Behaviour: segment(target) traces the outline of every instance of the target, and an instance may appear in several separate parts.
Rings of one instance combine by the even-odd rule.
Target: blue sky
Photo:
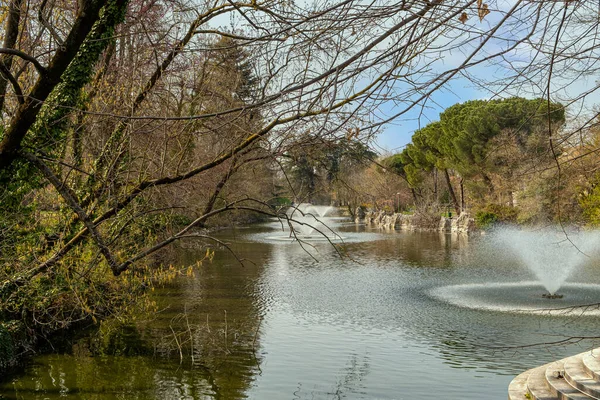
[[[440,112],[452,105],[470,100],[495,98],[494,90],[499,91],[502,97],[518,96],[528,98],[545,98],[547,94],[549,54],[552,53],[563,7],[569,7],[566,11],[572,18],[560,33],[560,45],[557,49],[551,83],[551,100],[567,105],[567,124],[564,132],[580,127],[579,123],[596,114],[600,104],[600,79],[597,73],[600,60],[600,48],[597,44],[594,18],[589,18],[590,8],[581,7],[577,1],[572,4],[558,2],[544,5],[555,12],[547,22],[547,30],[540,28],[530,37],[531,43],[521,43],[501,58],[472,67],[467,74],[479,81],[478,85],[463,75],[458,75],[441,90],[432,95],[425,109],[413,109],[401,118],[387,125],[376,139],[374,145],[379,153],[397,153],[409,142],[414,131],[439,118]],[[474,37],[478,39],[447,53],[440,53],[440,61],[432,65],[438,73],[458,66],[482,39],[475,33],[489,31],[516,2],[510,0],[498,0],[494,3],[497,8],[482,21],[475,17],[469,18],[464,31],[456,37]],[[531,9],[524,7],[507,20],[473,60],[484,59],[488,56],[516,44],[515,40],[528,37],[530,25],[521,23],[520,17],[527,17],[537,7],[534,3]],[[526,71],[526,75],[507,88],[495,86],[490,82],[499,83],[508,76],[514,76],[516,69],[529,68],[532,58],[536,58],[533,68]],[[390,104],[380,109],[383,114],[392,115],[398,112]],[[573,101],[584,94],[583,98]]]
[[[427,107],[423,109],[413,109],[406,115],[402,119],[386,125],[384,129],[377,137],[374,144],[375,149],[381,153],[397,153],[401,151],[406,144],[410,143],[413,132],[433,121],[437,121],[441,112],[448,107],[452,105],[470,100],[488,98],[490,94],[477,90],[472,83],[465,78],[459,78],[450,82],[447,87],[433,94],[431,99],[427,103]],[[394,114],[393,104],[389,104],[388,109],[383,108],[379,110],[386,114]]]
[[[443,87],[431,95],[423,109],[415,108],[398,120],[387,125],[377,138],[374,145],[378,152],[383,153],[389,152],[394,153],[400,152],[406,144],[410,143],[412,134],[418,129],[433,121],[439,120],[439,114],[454,104],[477,99],[488,99],[493,95],[486,87],[478,86],[462,74],[458,74]],[[459,67],[468,55],[476,49],[482,39],[481,35],[490,30],[497,25],[508,10],[514,5],[512,0],[497,0],[492,7],[498,7],[482,20],[471,12],[469,18],[463,26],[465,31],[456,30],[451,32],[447,36],[439,37],[434,44],[438,47],[443,47],[444,42],[454,44],[454,39],[464,43],[462,46],[438,54],[439,59],[435,60],[435,52],[430,55],[432,74],[439,73]],[[516,27],[509,21],[504,24],[497,33],[496,37],[489,40],[471,61],[482,59],[491,54],[502,50],[514,44],[514,40],[523,35],[525,27],[521,26]],[[506,64],[501,61],[493,65],[486,63],[471,67],[468,72],[471,76],[483,81],[500,80],[506,72]],[[523,53],[527,53],[529,49],[515,51],[505,55],[507,60],[516,61],[523,58]],[[388,109],[384,106],[380,111],[385,114],[394,115],[394,108],[390,105]],[[527,55],[523,61],[527,62]]]
[[[422,113],[420,108],[412,110],[401,119],[387,125],[377,137],[374,144],[375,149],[382,154],[400,152],[406,144],[410,143],[412,134],[418,129],[433,121],[439,120],[439,114],[454,104],[477,99],[487,99],[491,98],[491,92],[477,86],[467,78],[461,76],[448,83],[445,88],[433,94]],[[566,104],[583,93],[593,88],[597,88],[600,83],[595,75],[590,76],[583,76],[572,82],[557,76],[553,81],[551,99]],[[600,94],[597,90],[567,108],[567,125],[565,129],[572,127],[576,130],[576,123],[579,118],[587,116],[600,106]],[[481,66],[469,72],[479,78],[497,79],[498,68]],[[544,97],[545,93],[533,93],[523,90],[523,92],[503,93],[506,97],[516,95],[527,98],[538,97]],[[392,103],[379,110],[390,115],[395,113]]]
[[[444,87],[431,95],[424,108],[415,108],[383,127],[373,144],[378,153],[398,153],[409,142],[414,131],[438,119],[441,111],[454,104],[476,99],[489,99],[495,95],[489,81],[502,80],[510,69],[526,67],[538,50],[532,44],[522,43],[493,64],[479,65],[471,68],[468,73],[481,82],[479,86],[460,73]],[[491,54],[510,47],[515,41],[528,35],[530,27],[530,18],[534,14],[538,3],[533,2],[516,9],[516,0],[489,0],[491,13],[481,20],[477,17],[475,10],[471,10],[468,21],[447,35],[436,38],[433,44],[440,50],[445,42],[451,43],[455,39],[462,43],[459,47],[450,46],[455,51],[439,52],[433,50],[418,61],[428,65],[428,75],[422,79],[431,78],[434,74],[460,66],[467,55],[477,48],[482,38],[496,26],[511,9],[515,8],[501,27],[471,61],[485,58]],[[571,77],[555,72],[552,78],[552,100],[566,104],[571,99],[591,88],[599,87],[595,76]],[[531,36],[532,42],[541,42],[547,54],[554,42],[553,38],[558,26],[563,7],[569,7],[569,12],[579,9],[579,17],[588,17],[591,7],[576,8],[583,3],[546,2],[543,8],[556,11],[548,22],[547,28]],[[546,72],[543,68],[529,73],[536,74],[535,82],[526,79],[504,90],[497,88],[503,97],[518,96],[529,98],[546,97],[545,88],[547,81]],[[585,26],[574,23],[561,32],[568,46],[568,53],[572,55],[590,45],[595,36],[582,36]],[[574,118],[580,113],[590,113],[595,105],[600,103],[600,96],[594,92],[583,101],[578,102],[567,109],[568,117]],[[225,30],[235,30],[236,26],[243,26],[245,21],[234,13],[216,18],[210,24],[214,26],[223,26]],[[392,100],[379,106],[375,120],[385,120],[401,111]],[[587,50],[586,56],[591,55],[600,60],[600,45],[598,52]],[[561,60],[567,73],[569,58]],[[410,99],[403,99],[401,94],[395,101],[409,103]],[[395,42],[391,40],[386,45],[393,46]],[[308,0],[295,0],[300,4]],[[399,86],[397,93],[403,93]],[[545,38],[539,37],[542,31]]]

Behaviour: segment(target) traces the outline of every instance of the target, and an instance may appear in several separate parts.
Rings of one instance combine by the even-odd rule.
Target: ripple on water
[[[429,295],[437,299],[460,307],[485,310],[521,313],[530,313],[571,316],[581,314],[585,311],[586,316],[600,316],[600,288],[599,284],[569,283],[564,284],[557,292],[564,297],[555,299],[544,298],[543,294],[547,293],[542,284],[535,282],[515,282],[513,283],[496,283],[451,285],[434,288],[429,291]]]
[[[334,233],[328,232],[326,236],[316,233],[309,236],[297,235],[301,238],[303,243],[312,244],[325,244],[329,245],[331,243],[339,244],[356,243],[389,239],[389,238],[382,234],[376,233],[367,233],[349,232],[346,231]],[[285,244],[299,244],[298,240],[290,236],[289,231],[271,232],[264,232],[251,234],[245,237],[251,241],[264,243]]]

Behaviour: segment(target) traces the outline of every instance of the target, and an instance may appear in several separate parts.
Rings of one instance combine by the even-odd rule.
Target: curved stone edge
[[[589,375],[590,375],[595,379],[600,381],[600,349],[594,349],[594,350],[584,353],[582,357],[582,361],[585,369]]]
[[[550,365],[546,364],[546,365],[532,369],[527,381],[526,392],[529,396],[525,395],[520,399],[526,398],[538,400],[553,400],[557,399],[554,393],[550,390],[545,374],[546,368]]]
[[[565,377],[565,364],[573,358],[577,358],[577,356],[564,359],[564,361],[560,361],[553,363],[546,369],[545,374],[549,389],[555,397],[560,399],[581,400],[590,399],[590,396],[582,392],[577,388],[570,384],[568,380]]]
[[[570,399],[574,400],[593,399],[598,399],[596,391],[600,385],[598,378],[600,363],[600,348],[598,348],[527,370],[513,379],[508,387],[508,400],[536,399],[541,400]]]
[[[523,400],[527,389],[527,381],[530,374],[532,370],[527,370],[516,377],[512,380],[508,387],[508,400]]]
[[[594,375],[588,371],[584,364],[583,359],[589,354],[583,354],[585,355],[570,358],[565,362],[564,367],[565,372],[564,375],[565,379],[570,385],[587,394],[596,398],[600,398],[600,383]]]

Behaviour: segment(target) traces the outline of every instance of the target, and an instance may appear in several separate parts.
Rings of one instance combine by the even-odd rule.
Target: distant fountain
[[[334,209],[334,207],[330,206],[326,206],[310,205],[307,210],[308,212],[313,213],[317,215],[322,218],[326,217],[330,211]]]
[[[556,230],[548,230],[532,231],[512,229],[505,229],[496,233],[493,238],[519,258],[524,265],[532,272],[548,292],[544,297],[554,299],[563,297],[556,293],[567,279],[577,268],[585,263],[592,256],[598,253],[600,245],[600,236],[595,232],[567,232]]]
[[[289,234],[293,237],[304,239],[313,239],[313,234],[317,231],[318,235],[315,235],[315,238],[319,236],[323,238],[327,239],[327,235],[323,236],[325,232],[331,230],[324,219],[324,218],[332,208],[327,206],[319,206],[308,203],[301,203],[300,205],[289,207],[287,214],[290,219],[294,231]]]
[[[313,205],[309,203],[302,203],[291,207],[286,212],[291,228],[287,236],[269,237],[269,239],[283,241],[292,241],[296,240],[307,241],[328,241],[341,240],[345,239],[331,229],[332,222],[327,216],[335,207]]]
[[[313,234],[316,229],[316,225],[321,225],[321,223],[316,219],[314,215],[304,212],[305,213],[297,212],[289,215],[294,232],[303,236],[309,236]]]

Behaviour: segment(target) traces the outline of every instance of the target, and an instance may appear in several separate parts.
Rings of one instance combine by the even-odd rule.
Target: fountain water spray
[[[486,237],[485,258],[501,264],[511,256],[518,259],[521,265],[531,271],[536,277],[536,281],[522,280],[506,282],[507,269],[500,265],[496,271],[484,271],[483,282],[453,284],[432,288],[428,293],[433,297],[458,306],[472,309],[527,313],[540,313],[564,316],[569,315],[582,315],[581,305],[600,302],[600,285],[588,282],[584,283],[567,282],[568,278],[577,270],[598,259],[600,252],[600,232],[596,231],[566,233],[559,229],[531,230],[521,230],[514,228],[497,229]],[[548,299],[555,299],[557,308],[552,309],[548,304]],[[494,282],[494,276],[504,275],[499,282]],[[600,315],[600,310],[594,310],[595,315]],[[585,309],[586,315],[592,315],[590,311]]]
[[[300,222],[294,225],[294,229],[296,230],[304,235],[311,235],[315,230],[314,225],[321,231],[321,227],[326,227],[326,224],[321,219],[325,218],[327,215],[334,207],[313,205],[309,203],[302,203],[289,209],[287,213],[290,218]]]
[[[320,217],[322,218],[326,217],[329,212],[335,208],[331,206],[327,206],[309,205],[311,206],[307,208],[307,212],[315,214]]]
[[[589,260],[591,256],[598,254],[598,248],[600,248],[600,234],[596,232],[572,232],[568,233],[558,230],[544,230],[528,231],[508,228],[498,231],[494,236],[503,246],[514,253],[535,275],[548,292],[544,297],[553,298],[558,298],[562,296],[556,294],[560,287],[575,270]]]
[[[287,216],[292,220],[292,225],[295,231],[301,239],[327,239],[327,237],[323,236],[326,233],[331,232],[331,228],[329,226],[331,221],[325,219],[327,215],[335,207],[327,206],[319,206],[308,203],[302,203],[298,205],[290,207],[287,211]],[[318,237],[310,237],[316,230],[320,231]],[[335,234],[333,236],[327,235],[329,238],[340,239],[339,235]]]

